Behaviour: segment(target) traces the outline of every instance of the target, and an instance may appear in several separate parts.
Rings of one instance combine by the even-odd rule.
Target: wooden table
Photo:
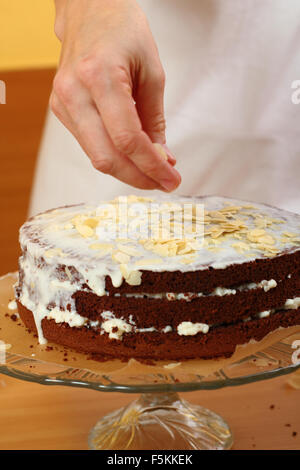
[[[87,449],[87,433],[98,418],[135,398],[134,395],[115,393],[102,393],[89,390],[55,386],[45,386],[23,382],[0,375],[0,449]],[[35,162],[54,70],[34,70],[16,72],[0,73],[0,78],[7,83],[7,105],[0,105],[0,207],[1,219],[0,242],[0,274],[16,269],[18,248],[17,235],[19,225],[23,223],[26,215]],[[184,398],[212,409],[223,416],[230,424],[235,435],[235,449],[300,449],[300,420],[299,405],[300,391],[286,386],[286,377],[254,384],[215,391],[186,393]]]
[[[2,375],[0,379],[0,449],[87,449],[87,436],[90,429],[101,416],[126,404],[138,396],[133,394],[109,393],[59,386],[46,386],[19,381]],[[224,417],[230,424],[235,437],[234,449],[300,449],[300,417],[299,408],[300,390],[295,390],[286,384],[286,376],[254,384],[213,391],[188,392],[184,394],[184,398],[192,402],[210,408]]]

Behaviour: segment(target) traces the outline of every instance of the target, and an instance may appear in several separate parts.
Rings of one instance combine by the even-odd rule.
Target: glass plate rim
[[[11,377],[29,382],[37,383],[41,385],[64,386],[70,386],[78,388],[85,388],[105,392],[142,393],[193,391],[202,390],[216,390],[226,387],[244,385],[281,376],[290,374],[300,368],[300,363],[296,363],[285,367],[280,367],[270,370],[261,370],[260,372],[240,377],[227,377],[222,379],[206,381],[178,383],[136,384],[124,384],[114,383],[110,378],[111,384],[96,383],[85,380],[74,380],[65,378],[53,377],[46,374],[37,374],[26,372],[9,365],[0,364],[0,373]],[[38,360],[32,360],[31,357],[29,361],[48,364],[47,362]],[[27,359],[23,356],[13,354],[14,358]],[[72,367],[68,367],[64,372],[76,369]]]

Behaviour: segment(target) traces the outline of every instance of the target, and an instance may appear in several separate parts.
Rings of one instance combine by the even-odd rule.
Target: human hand
[[[50,100],[51,109],[76,138],[90,159],[94,167],[100,171],[111,175],[126,183],[141,189],[160,189],[172,192],[180,183],[181,179],[179,174],[173,166],[177,162],[168,150],[166,159],[153,143],[165,144],[165,125],[163,105],[164,83],[164,74],[156,46],[144,14],[135,0],[56,0],[57,13],[55,31],[62,43],[61,57]]]

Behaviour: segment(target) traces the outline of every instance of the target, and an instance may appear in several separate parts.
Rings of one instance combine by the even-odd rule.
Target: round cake
[[[259,340],[274,330],[300,324],[300,215],[295,214],[265,205],[215,196],[199,197],[177,197],[165,195],[158,199],[133,196],[119,197],[112,201],[64,207],[47,211],[28,220],[20,229],[20,242],[22,253],[19,260],[19,279],[15,287],[16,297],[20,316],[27,328],[37,333],[40,344],[50,341],[85,353],[120,359],[133,358],[148,360],[181,360],[195,358],[228,357],[233,354],[237,345]]]

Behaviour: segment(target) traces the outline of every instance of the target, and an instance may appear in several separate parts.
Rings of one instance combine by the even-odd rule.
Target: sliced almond
[[[86,219],[83,223],[83,224],[88,226],[88,227],[92,228],[92,229],[97,227],[99,222],[100,221],[96,218],[90,218]]]
[[[121,272],[126,281],[129,285],[140,285],[141,283],[142,274],[140,271],[134,270],[129,270],[127,265],[125,264],[121,264],[120,267]]]
[[[168,156],[166,152],[162,146],[161,144],[157,143],[153,143],[153,144],[162,158],[167,161],[168,160]]]
[[[113,249],[113,245],[108,243],[95,243],[90,245],[89,244],[89,248],[96,251],[97,252],[96,256],[103,256],[111,253]]]
[[[130,260],[130,256],[120,251],[118,251],[112,254],[112,258],[115,262],[116,261],[121,264],[127,264]]]
[[[75,226],[75,227],[79,234],[85,238],[92,237],[94,234],[94,230],[90,227],[87,225],[77,223]]]
[[[129,245],[118,243],[117,246],[118,250],[130,256],[139,256],[141,255],[140,251],[139,251],[134,247]]]
[[[48,250],[47,249],[44,253],[44,256],[48,258],[53,258],[51,257],[59,256],[63,257],[67,255],[60,249],[62,248],[53,248]]]

